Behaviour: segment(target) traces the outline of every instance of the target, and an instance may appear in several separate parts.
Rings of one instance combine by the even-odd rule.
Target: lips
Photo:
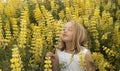
[[[68,36],[65,34],[63,34],[63,36]]]

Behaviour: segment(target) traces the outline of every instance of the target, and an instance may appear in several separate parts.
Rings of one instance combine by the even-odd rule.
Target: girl
[[[58,47],[55,54],[54,54],[50,52],[48,53],[51,58],[52,64],[54,66],[52,66],[53,71],[60,71],[58,70],[63,71],[95,71],[95,70],[92,64],[93,63],[93,59],[92,59],[90,51],[87,48],[87,37],[86,32],[83,26],[74,21],[69,21],[71,22],[67,22],[64,27],[63,30],[61,40],[62,40],[60,46],[58,46]]]

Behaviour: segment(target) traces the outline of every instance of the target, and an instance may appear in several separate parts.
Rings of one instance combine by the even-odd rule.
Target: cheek
[[[73,34],[71,33],[68,34],[68,39],[71,40],[73,39]]]
[[[75,37],[75,33],[71,33],[70,36],[71,41],[74,41]]]
[[[72,41],[73,39],[73,32],[70,31],[70,32],[65,33],[65,36],[64,33],[62,33],[61,38],[63,41]]]

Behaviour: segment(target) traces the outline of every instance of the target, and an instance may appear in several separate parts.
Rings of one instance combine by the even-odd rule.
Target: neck
[[[66,49],[64,50],[68,51],[72,51],[73,50],[72,45],[72,43],[70,42],[66,42]]]

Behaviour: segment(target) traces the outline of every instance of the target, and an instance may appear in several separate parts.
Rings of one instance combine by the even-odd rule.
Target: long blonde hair
[[[78,51],[82,50],[82,47],[86,47],[87,49],[87,36],[86,31],[82,24],[80,24],[74,21],[71,21],[69,22],[73,24],[74,35],[73,33],[72,47],[74,51],[75,49],[75,52],[80,52]],[[58,50],[59,48],[62,52],[66,47],[65,43],[61,38],[61,41],[58,47]]]

